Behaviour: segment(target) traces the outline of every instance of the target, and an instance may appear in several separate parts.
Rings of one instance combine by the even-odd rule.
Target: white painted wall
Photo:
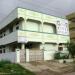
[[[45,44],[44,47],[44,60],[52,60],[54,57],[55,50],[56,52],[58,47],[56,46],[58,45],[52,44]]]
[[[20,61],[20,50],[16,49],[16,52],[9,52],[0,54],[0,61],[3,60],[7,60],[12,62],[19,63]]]
[[[16,52],[7,52],[9,53],[4,53],[0,54],[0,61],[3,60],[7,60],[12,62],[16,62]]]

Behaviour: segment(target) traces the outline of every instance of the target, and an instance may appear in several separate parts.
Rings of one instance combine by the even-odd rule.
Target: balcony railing
[[[11,43],[17,41],[17,31],[16,31],[14,32],[13,32],[7,35],[0,39],[0,45],[3,45]]]
[[[29,41],[42,42],[47,42],[58,43],[59,42],[64,43],[68,41],[69,41],[69,36],[61,35],[49,33],[42,32],[38,32],[26,30],[18,30],[18,37],[23,37],[27,38],[25,39]]]

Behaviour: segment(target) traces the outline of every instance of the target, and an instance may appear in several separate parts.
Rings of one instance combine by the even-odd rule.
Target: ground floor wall
[[[58,45],[54,44],[50,44],[52,43],[48,44],[46,43],[44,47],[44,60],[50,60],[54,59],[54,54],[57,50],[58,52]]]
[[[58,50],[59,48],[59,44],[53,43],[44,43],[46,44],[42,44],[38,45],[41,47],[39,49],[35,48],[36,49],[26,49],[26,62],[34,61],[38,61],[43,60],[41,61],[48,60],[54,60],[54,56],[55,52],[60,51]],[[63,53],[67,51],[67,49],[65,45],[60,46],[64,49],[61,50]]]
[[[31,42],[27,44],[22,43],[22,44],[18,44],[17,42],[16,44],[8,45],[5,46],[5,53],[7,53],[8,56],[10,54],[10,52],[14,52],[15,53],[16,52],[16,55],[15,55],[16,57],[15,58],[16,58],[16,62],[46,61],[45,60],[53,60],[54,59],[54,53],[60,49],[59,47],[63,47],[63,50],[62,51],[65,52],[67,49],[66,49],[66,46],[64,44],[62,45],[61,44],[60,45],[56,43],[38,43],[38,42]],[[3,53],[3,55],[2,56],[5,57],[6,54]],[[7,60],[9,57],[8,58],[5,58]],[[14,57],[14,55],[12,57]],[[1,54],[0,54],[1,55]],[[11,55],[10,56],[11,56]],[[1,57],[2,58],[2,57]]]

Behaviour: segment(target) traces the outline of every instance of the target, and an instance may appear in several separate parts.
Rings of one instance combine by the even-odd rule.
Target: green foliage
[[[67,47],[70,55],[71,55],[72,58],[74,58],[75,54],[75,43],[71,42],[72,43],[67,43]]]
[[[25,69],[18,64],[12,63],[9,61],[2,61],[4,60],[0,61],[0,73],[7,73],[7,75],[36,75],[34,73],[29,71],[30,70]]]
[[[57,52],[54,54],[54,58],[57,59],[68,59],[68,57],[69,59],[68,54],[59,52]]]
[[[58,52],[54,54],[54,58],[56,59],[60,59],[60,52]]]
[[[5,62],[5,60],[1,60],[0,63],[0,67],[2,67],[6,64],[10,64],[11,62],[6,60]]]

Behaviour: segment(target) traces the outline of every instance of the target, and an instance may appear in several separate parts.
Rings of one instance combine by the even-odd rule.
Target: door
[[[30,50],[29,53],[29,61],[42,61],[43,59],[43,51],[41,50]]]

